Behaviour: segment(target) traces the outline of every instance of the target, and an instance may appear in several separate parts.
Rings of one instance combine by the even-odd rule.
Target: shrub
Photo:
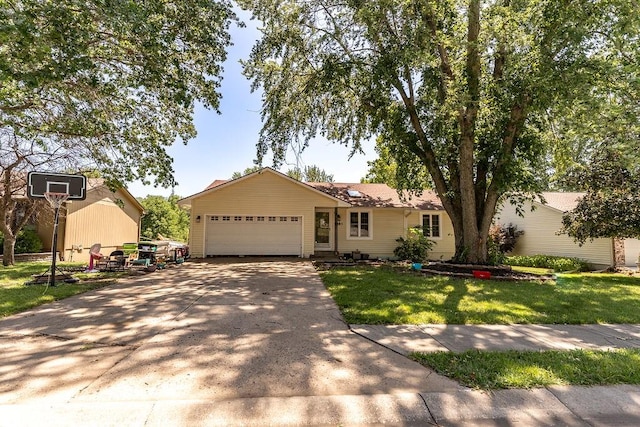
[[[416,227],[414,228],[409,228],[408,230],[407,239],[401,237],[395,240],[399,243],[399,246],[394,249],[394,255],[402,260],[409,260],[413,262],[422,262],[428,259],[428,253],[433,246],[434,242],[428,239],[422,232],[422,227]]]
[[[503,254],[513,251],[519,237],[524,234],[524,231],[517,229],[517,226],[510,224],[506,226],[501,224],[493,224],[489,231],[489,236],[496,250]]]
[[[510,256],[506,258],[506,263],[513,266],[520,266],[552,269],[557,272],[566,271],[589,271],[589,262],[583,259],[544,255],[534,255],[532,256]]]
[[[487,261],[489,265],[500,265],[505,263],[506,257],[505,253],[500,250],[499,246],[493,239],[489,239],[488,244],[488,259]]]
[[[15,254],[30,253],[38,253],[42,251],[43,245],[41,239],[33,228],[25,228],[19,232],[17,236],[14,252]],[[0,254],[3,250],[4,236],[0,234]]]

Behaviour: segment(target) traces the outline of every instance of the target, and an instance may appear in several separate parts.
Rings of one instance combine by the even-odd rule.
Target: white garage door
[[[625,251],[625,262],[626,266],[635,266],[639,262],[640,250],[640,239],[624,239]]]
[[[206,255],[289,255],[302,256],[302,218],[298,216],[230,215],[211,215],[207,217],[206,232]]]

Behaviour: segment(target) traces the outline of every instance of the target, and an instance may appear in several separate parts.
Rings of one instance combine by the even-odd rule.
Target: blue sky
[[[228,58],[224,65],[224,72],[221,90],[222,98],[220,107],[221,115],[200,106],[196,108],[194,120],[199,135],[185,145],[178,142],[168,149],[168,153],[174,160],[175,177],[178,183],[174,191],[177,195],[185,197],[203,190],[211,182],[216,179],[229,179],[233,173],[251,167],[256,156],[255,146],[261,126],[260,110],[261,106],[261,96],[259,92],[250,93],[250,82],[241,74],[242,70],[239,60],[247,58],[255,41],[260,36],[255,22],[249,20],[250,15],[240,14],[248,27],[231,29],[234,46],[228,50]],[[366,175],[367,161],[376,158],[372,141],[363,145],[365,154],[356,154],[349,160],[349,148],[331,143],[322,139],[317,139],[302,153],[302,165],[316,165],[333,175],[336,182],[357,182]],[[148,195],[159,195],[168,196],[172,190],[149,186],[144,186],[138,181],[127,186],[129,190],[135,197],[144,197]],[[284,165],[279,169],[283,172],[295,166],[295,158],[291,152],[287,159],[290,165]],[[264,162],[264,166],[271,166],[270,159]]]

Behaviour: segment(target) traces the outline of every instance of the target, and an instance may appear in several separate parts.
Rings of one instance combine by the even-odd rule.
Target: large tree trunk
[[[477,218],[475,212],[467,212],[466,219],[470,220],[468,223],[463,220],[462,212],[456,211],[450,211],[445,208],[452,222],[454,231],[455,241],[455,253],[453,258],[453,262],[477,264],[486,264],[488,261],[488,247],[487,243],[490,224],[487,226],[481,222],[478,224]]]
[[[15,259],[14,252],[16,240],[16,236],[5,234],[3,244],[3,266],[10,266],[15,264]]]

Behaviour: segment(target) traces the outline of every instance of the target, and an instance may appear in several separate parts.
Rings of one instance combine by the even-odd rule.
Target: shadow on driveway
[[[123,279],[117,284],[50,304],[0,321],[0,349],[3,361],[0,371],[0,404],[49,402],[70,403],[236,399],[269,397],[365,395],[461,390],[458,385],[399,355],[350,332],[316,272],[309,261],[252,259],[192,262],[144,276]]]

